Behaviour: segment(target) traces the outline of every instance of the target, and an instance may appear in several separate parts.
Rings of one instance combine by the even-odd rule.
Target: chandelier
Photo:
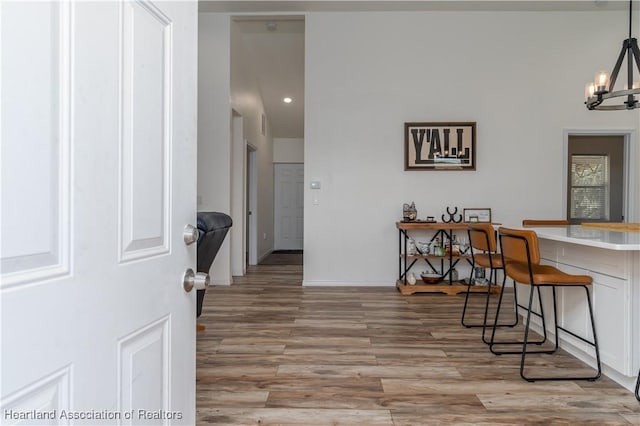
[[[589,110],[631,110],[636,108],[640,108],[640,100],[636,99],[635,95],[640,95],[640,82],[633,80],[634,66],[634,58],[635,60],[636,70],[640,75],[640,51],[636,37],[632,39],[632,0],[629,0],[629,35],[628,39],[624,40],[622,48],[611,74],[604,71],[598,72],[595,77],[595,81],[588,83],[585,87],[585,104]],[[625,56],[627,56],[627,79],[622,90],[613,90]]]

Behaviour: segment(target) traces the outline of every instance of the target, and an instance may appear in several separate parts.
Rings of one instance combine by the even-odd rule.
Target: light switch
[[[311,181],[310,186],[311,189],[321,189],[321,182],[319,181]]]

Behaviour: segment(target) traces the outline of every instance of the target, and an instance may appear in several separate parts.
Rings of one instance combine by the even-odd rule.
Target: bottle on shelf
[[[415,239],[409,238],[407,242],[407,255],[416,255],[417,250],[416,249],[416,244],[414,240]]]
[[[460,244],[458,240],[456,235],[454,233],[451,243],[451,248],[452,254],[453,256],[457,256],[460,255]]]

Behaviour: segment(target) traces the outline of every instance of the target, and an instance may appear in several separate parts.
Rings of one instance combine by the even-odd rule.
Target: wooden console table
[[[410,222],[396,222],[396,227],[399,232],[399,271],[396,287],[402,294],[407,295],[419,292],[455,294],[467,292],[467,284],[459,281],[453,281],[450,272],[460,260],[467,260],[471,265],[471,255],[467,253],[462,253],[458,255],[454,255],[451,249],[452,235],[455,230],[467,231],[468,224],[463,223],[427,222],[414,221]],[[416,255],[407,254],[407,243],[410,231],[430,231],[435,232],[430,241],[434,241],[437,237],[441,237],[444,244],[449,244],[449,252],[444,256],[436,256],[432,254],[423,254],[418,250]],[[410,285],[407,281],[407,275],[410,270],[419,260],[424,260],[435,273],[439,269],[433,266],[432,261],[440,261],[439,273],[443,276],[443,282],[436,284],[424,284],[418,273],[416,285]],[[471,292],[480,293],[486,293],[489,286],[471,286]],[[500,291],[499,286],[491,286],[492,294]]]

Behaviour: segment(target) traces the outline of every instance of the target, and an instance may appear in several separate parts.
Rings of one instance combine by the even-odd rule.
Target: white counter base
[[[640,365],[640,232],[621,232],[589,229],[578,226],[547,228],[532,228],[539,236],[542,263],[551,265],[568,273],[589,275],[594,279],[590,290],[593,303],[597,335],[604,374],[629,390],[633,392]],[[581,287],[558,289],[558,321],[560,325],[588,338],[592,338],[590,331],[587,305],[584,299],[584,291]],[[595,366],[595,352],[583,342],[571,336],[560,332],[560,347],[591,366]],[[551,289],[542,289],[548,329],[553,323]],[[530,285],[518,285],[518,302],[527,305]],[[533,317],[532,329],[541,332],[540,319]]]

